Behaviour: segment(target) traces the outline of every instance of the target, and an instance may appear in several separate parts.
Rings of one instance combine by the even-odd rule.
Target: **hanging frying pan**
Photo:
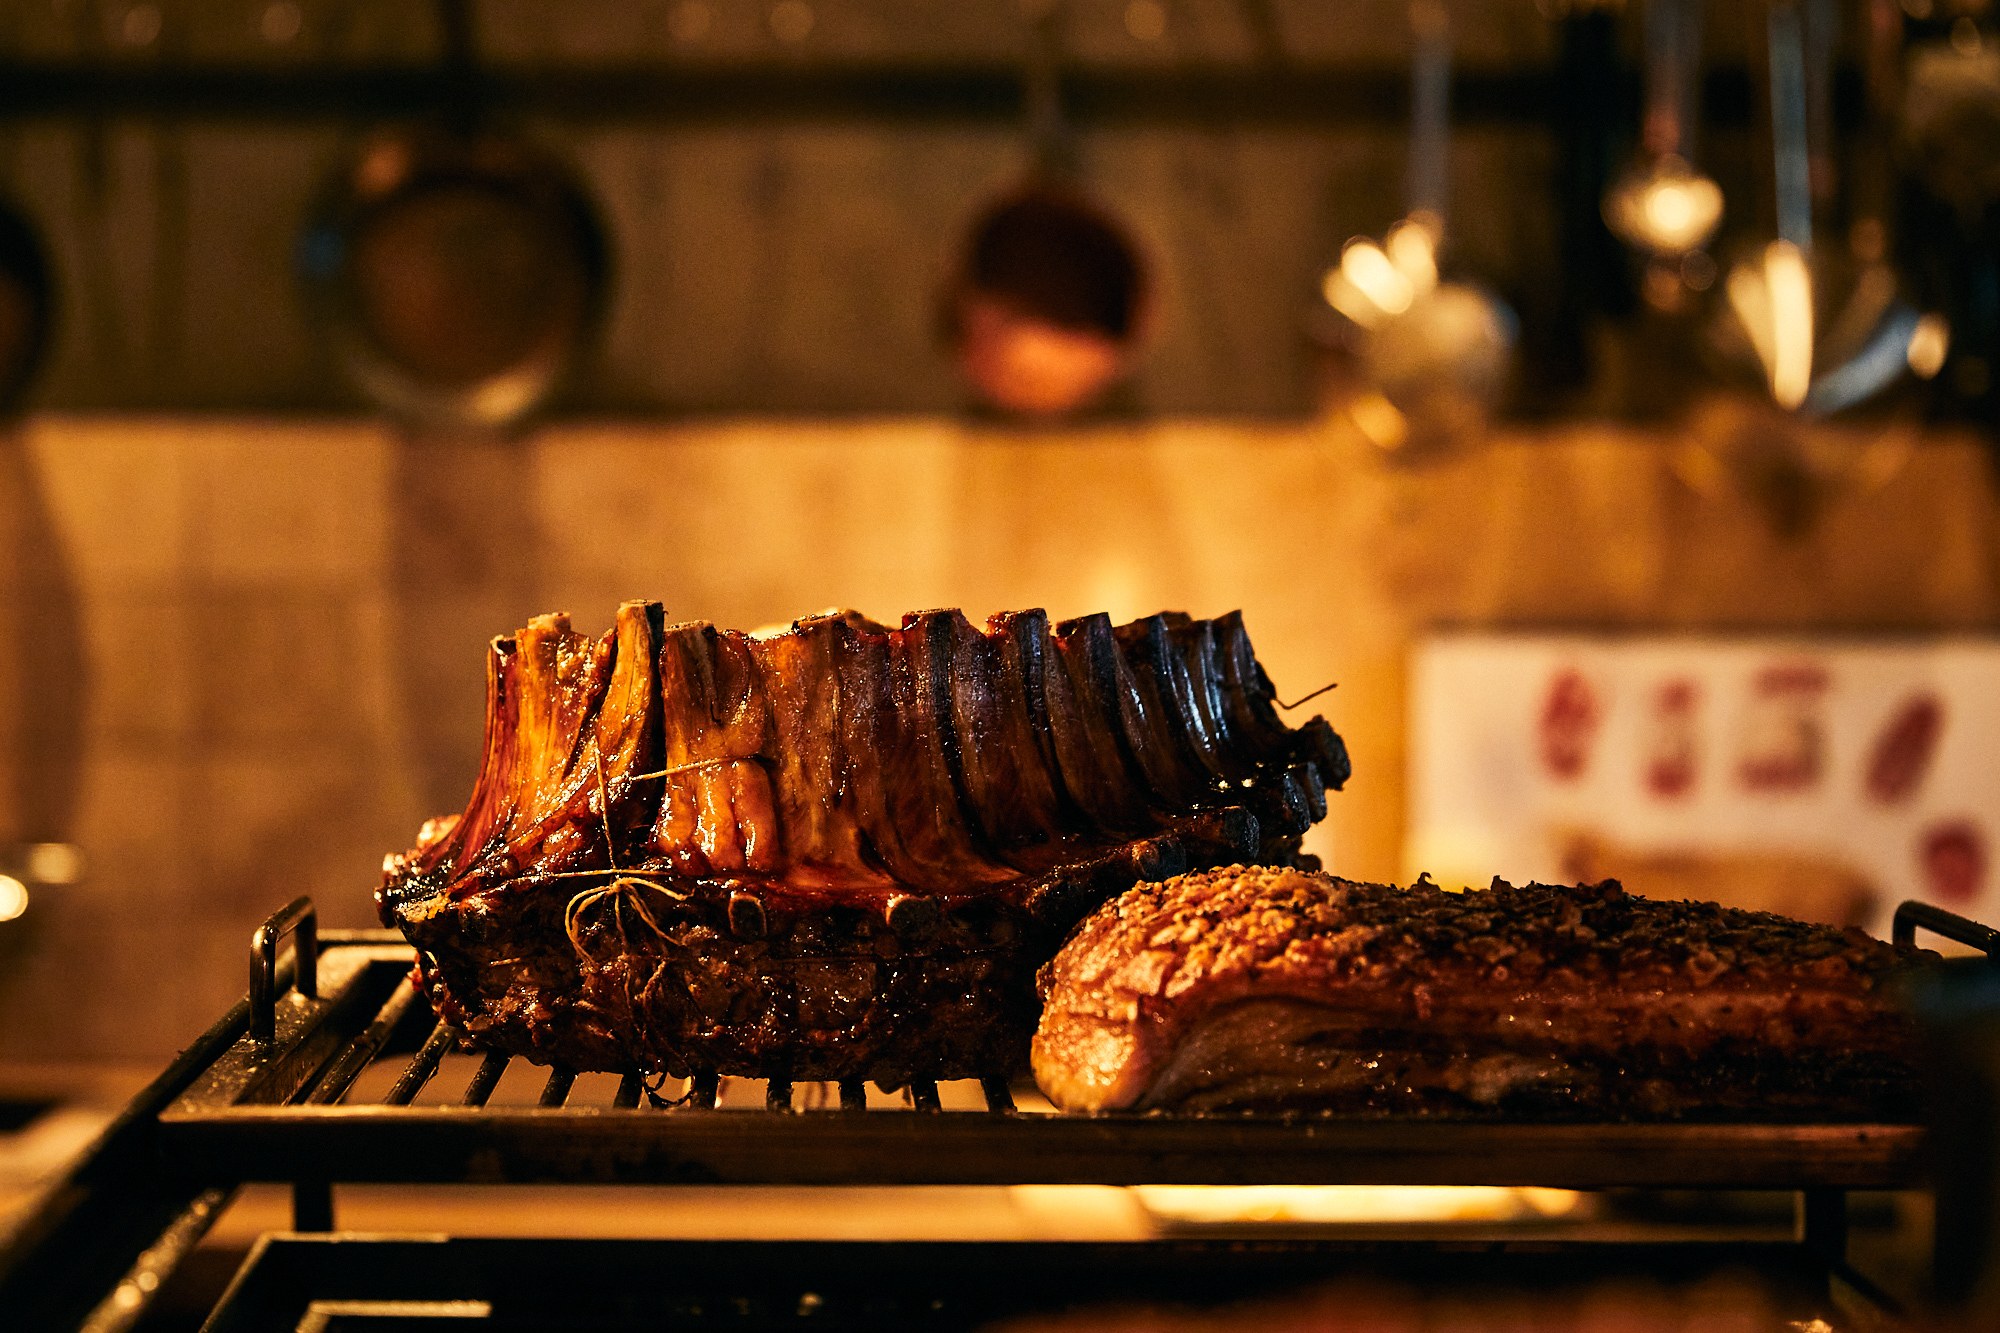
[[[53,287],[50,269],[40,239],[26,218],[11,205],[0,200],[0,412],[14,410],[41,363],[47,349],[52,318]]]
[[[540,404],[569,368],[601,313],[608,274],[607,246],[594,210],[578,182],[557,160],[524,140],[488,130],[417,127],[378,131],[364,140],[338,171],[301,240],[300,263],[310,302],[343,370],[368,397],[401,417],[443,424],[505,426]]]
[[[1033,165],[1026,181],[990,205],[972,225],[941,305],[942,338],[970,388],[987,405],[1025,418],[1060,419],[1094,404],[1131,368],[1150,309],[1146,265],[1128,234],[1076,184],[1072,146],[1064,129],[1060,103],[1058,41],[1061,4],[1057,0],[1035,17],[1024,78]]]

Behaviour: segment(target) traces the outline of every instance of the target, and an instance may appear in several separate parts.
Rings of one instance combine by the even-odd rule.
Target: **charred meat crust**
[[[1037,1008],[1032,975],[1080,918],[1133,883],[1234,861],[1298,864],[1298,840],[1346,776],[1345,750],[1325,722],[1286,728],[1236,615],[1211,623],[1172,613],[1118,629],[1100,615],[1053,627],[1040,610],[996,615],[982,632],[953,610],[914,613],[892,630],[850,613],[807,618],[768,638],[666,622],[657,603],[630,602],[596,641],[549,615],[491,646],[483,773],[463,815],[429,824],[415,849],[388,859],[378,898],[382,916],[418,945],[422,978],[438,1013],[476,1043],[574,1067],[886,1081],[1011,1073],[1023,1068]]]
[[[1921,952],[1840,930],[1710,904],[1644,901],[1616,884],[1518,887],[1496,880],[1489,890],[1449,894],[1425,882],[1405,889],[1283,869],[1228,867],[1135,888],[1085,921],[1038,979],[1046,1006],[1034,1044],[1035,1074],[1059,1106],[1093,1110],[1158,1106],[1204,1110],[1309,1106],[1352,1113],[1682,1117],[1893,1117],[1913,1111],[1915,1030],[1890,1000],[1888,983],[1917,963]]]

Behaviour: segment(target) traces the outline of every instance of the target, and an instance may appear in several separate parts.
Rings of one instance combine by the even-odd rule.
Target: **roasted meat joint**
[[[423,984],[438,1014],[474,1044],[576,1069],[874,1081],[1008,1076],[1024,1070],[1039,1009],[1033,976],[1082,917],[1136,883],[1229,863],[1309,868],[1299,842],[1350,770],[1341,738],[1320,718],[1289,728],[1237,614],[1204,621],[1169,612],[1118,627],[1102,614],[1052,625],[1042,611],[996,614],[982,631],[954,610],[911,614],[895,629],[847,612],[804,618],[782,633],[752,636],[697,623],[668,626],[658,603],[629,602],[597,640],[552,614],[491,645],[483,768],[464,813],[427,822],[414,849],[386,860],[380,912],[416,945]]]
[[[1033,1067],[1042,1089],[1064,1110],[1319,1110],[1351,1115],[1784,1121],[1910,1119],[1916,1112],[1915,1023],[1896,1003],[1896,982],[1933,954],[1767,913],[1630,896],[1617,881],[1571,886],[1492,884],[1488,889],[1449,894],[1426,882],[1400,889],[1285,868],[1237,866],[1136,887],[1083,922],[1041,976],[1047,1004],[1034,1042]]]

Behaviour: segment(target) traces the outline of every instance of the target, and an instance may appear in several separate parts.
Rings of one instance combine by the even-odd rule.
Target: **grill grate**
[[[309,993],[258,978],[253,989],[268,1005],[159,1117],[164,1159],[191,1173],[260,1180],[793,1184],[1504,1184],[1578,1188],[1902,1188],[1918,1181],[1921,1129],[1915,1125],[1641,1124],[1362,1120],[1306,1116],[1048,1115],[1045,1102],[1018,1104],[1004,1080],[913,1083],[896,1099],[855,1084],[725,1081],[712,1074],[648,1086],[638,1073],[611,1076],[542,1069],[505,1055],[458,1056],[452,1032],[431,1020],[411,981],[412,949],[391,931],[315,932],[310,903],[302,899],[272,919],[275,932],[295,921],[303,945],[323,944]],[[266,931],[256,965],[278,975]]]
[[[863,1081],[793,1083],[788,1080],[729,1079],[712,1074],[649,1081],[635,1071],[616,1076],[615,1091],[602,1101],[611,1110],[679,1111],[762,1108],[777,1113],[860,1112],[887,1104],[918,1111],[977,1110],[1006,1115],[1021,1111],[1006,1079],[992,1078],[946,1083],[920,1079],[893,1095],[877,1092],[872,1099]],[[470,1059],[454,1055],[457,1041],[442,1022],[433,1028],[420,1049],[397,1070],[395,1081],[378,1098],[367,1094],[362,1076],[392,1063],[358,1041],[304,1098],[303,1105],[330,1106],[373,1104],[410,1107],[421,1099],[472,1108],[492,1105],[504,1081],[517,1084],[531,1070],[540,1087],[533,1105],[546,1110],[589,1105],[592,1079],[564,1067],[548,1068],[545,1076],[523,1059],[492,1051],[482,1054],[458,1093],[447,1066]],[[391,1026],[401,1018],[384,1009],[384,1018]]]
[[[767,1083],[752,1104],[711,1074],[649,1092],[641,1077],[548,1071],[498,1055],[459,1057],[450,1031],[431,1021],[412,982],[413,950],[391,931],[318,932],[309,900],[299,899],[257,932],[250,993],[143,1092],[30,1219],[0,1244],[0,1305],[36,1326],[128,1330],[240,1181],[292,1182],[298,1231],[332,1230],[331,1182],[830,1184],[1461,1184],[1799,1190],[1803,1201],[1799,1255],[1814,1273],[1838,1275],[1866,1297],[1872,1289],[1844,1263],[1843,1190],[1908,1188],[1921,1183],[1922,1130],[1916,1125],[1541,1124],[1264,1117],[1060,1116],[1017,1105],[1003,1080],[910,1086],[901,1105],[856,1085]],[[1924,927],[1991,951],[2000,934],[1946,913],[1909,904],[1896,921],[1899,940]],[[1005,1267],[1018,1274],[1020,1245],[1006,1245]],[[296,931],[299,947],[280,958],[281,936]]]
[[[1841,1315],[1828,1298],[1824,1271],[1794,1245],[1589,1242],[1529,1247],[1504,1243],[1262,1242],[1254,1246],[1224,1243],[532,1241],[292,1236],[271,1237],[256,1252],[207,1326],[211,1333],[284,1333],[307,1328],[455,1328],[447,1319],[475,1317],[506,1331],[792,1330],[832,1333],[963,1333],[1036,1316],[1076,1329],[1088,1326],[1071,1309],[1093,1310],[1104,1327],[1339,1327],[1335,1303],[1361,1295],[1376,1327],[1482,1326],[1466,1316],[1471,1302],[1504,1299],[1508,1315],[1483,1326],[1535,1327],[1531,1311],[1546,1314],[1545,1326],[1694,1326],[1664,1292],[1702,1289],[1709,1322],[1755,1323],[1718,1312],[1718,1291],[1749,1309],[1764,1308],[1799,1322]],[[315,1315],[350,1318],[352,1323],[310,1323]]]

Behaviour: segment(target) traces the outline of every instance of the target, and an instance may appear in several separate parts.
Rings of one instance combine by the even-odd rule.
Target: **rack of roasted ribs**
[[[1305,864],[1299,841],[1350,772],[1342,741],[1322,718],[1288,728],[1237,613],[1207,621],[1168,612],[1116,628],[1103,614],[1051,625],[1043,611],[996,614],[982,632],[954,610],[911,614],[893,629],[848,612],[802,619],[781,633],[749,636],[700,623],[666,626],[659,604],[630,602],[603,638],[586,638],[555,614],[491,645],[483,770],[464,814],[427,823],[414,850],[388,859],[379,895],[382,916],[418,948],[423,985],[438,1015],[472,1044],[571,1068],[811,1080],[1005,1078],[1023,1071],[1037,1013],[1032,976],[1081,916],[1132,884],[1220,863]]]

